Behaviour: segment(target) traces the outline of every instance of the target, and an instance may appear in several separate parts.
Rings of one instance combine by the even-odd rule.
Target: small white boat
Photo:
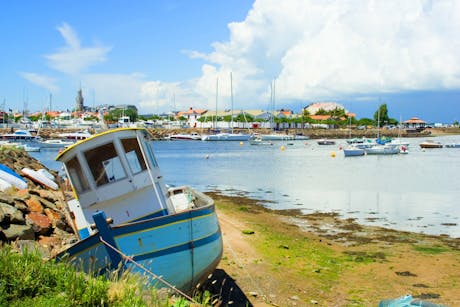
[[[93,135],[86,130],[83,131],[80,131],[68,133],[61,133],[59,136],[60,138],[73,141],[77,141],[84,140]]]
[[[335,141],[334,140],[324,139],[319,139],[318,141],[317,139],[317,144],[320,145],[335,145]]]
[[[40,146],[34,146],[27,143],[23,143],[25,144],[21,144],[17,145],[17,147],[22,149],[27,152],[40,152],[41,148]]]
[[[28,168],[23,168],[21,171],[25,176],[29,178],[33,181],[40,184],[41,185],[54,190],[58,190],[59,188],[58,184],[46,174],[42,171],[36,171],[32,169]]]
[[[265,141],[279,141],[290,140],[294,140],[295,138],[295,136],[294,135],[282,134],[270,133],[272,134],[261,134],[256,136]]]
[[[251,136],[250,134],[236,133],[226,133],[222,132],[224,133],[211,134],[207,135],[203,135],[201,139],[204,141],[247,141],[249,140]]]
[[[443,146],[440,142],[432,140],[427,140],[419,144],[419,145],[422,149],[429,148],[429,149],[434,148],[442,148]]]
[[[354,146],[350,146],[348,147],[343,149],[344,155],[346,157],[357,156],[361,156],[365,155],[365,150],[362,148],[361,148]]]
[[[39,144],[41,148],[50,149],[55,149],[64,148],[67,146],[74,144],[75,142],[70,140],[54,139],[47,139],[45,140],[37,140],[36,143]]]
[[[169,136],[168,139],[171,140],[202,140],[202,136],[199,134],[195,132],[188,134],[174,134]]]
[[[386,155],[399,154],[400,150],[399,146],[395,145],[393,145],[386,143],[388,144],[380,145],[376,145],[369,148],[365,148],[365,153],[368,155]]]
[[[35,141],[36,137],[28,130],[16,130],[15,132],[0,135],[0,139],[9,141],[14,142],[20,141],[21,142],[31,141]]]
[[[213,200],[205,194],[187,187],[166,188],[153,149],[149,133],[144,128],[119,128],[97,134],[62,151],[56,159],[62,162],[73,189],[78,199],[69,203],[80,240],[57,256],[58,260],[66,257],[79,268],[85,271],[104,272],[128,270],[132,272],[151,276],[151,286],[162,288],[168,284],[184,292],[190,293],[213,272],[221,259],[223,248],[222,236]],[[121,255],[129,255],[129,260],[124,259]],[[114,224],[108,225],[107,216]],[[94,222],[96,229],[90,226]]]
[[[12,185],[18,189],[26,189],[28,186],[27,181],[23,178],[17,173],[13,170],[7,166],[3,164],[0,164],[0,179],[2,179]]]
[[[274,145],[274,143],[272,141],[268,140],[263,140],[262,138],[258,137],[257,138],[251,139],[249,141],[250,145]]]

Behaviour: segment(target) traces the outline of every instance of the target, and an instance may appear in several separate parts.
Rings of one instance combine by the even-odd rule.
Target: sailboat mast
[[[272,108],[271,125],[271,129],[274,129],[275,123],[274,116],[275,118],[275,98],[276,78],[273,79],[272,102]]]
[[[216,80],[216,90],[215,107],[215,121],[214,130],[217,130],[217,115],[218,109],[217,111],[218,99],[218,77]]]
[[[233,127],[234,129],[233,121],[234,109],[233,100],[233,96],[232,79],[232,72],[230,72],[230,83],[231,99],[231,132],[233,135]]]

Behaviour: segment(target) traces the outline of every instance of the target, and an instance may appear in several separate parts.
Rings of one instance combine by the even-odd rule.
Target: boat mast
[[[234,113],[232,112],[234,112],[233,97],[232,80],[232,72],[230,72],[230,82],[231,98],[231,132],[233,135],[233,117]]]
[[[272,84],[272,94],[271,101],[272,99],[271,108],[272,109],[271,112],[270,125],[270,129],[273,131],[275,127],[275,122],[274,118],[275,114],[275,92],[276,78],[274,78]]]
[[[217,111],[218,99],[218,78],[217,76],[216,83],[216,91],[215,108],[215,121],[214,130],[217,130],[217,117],[218,109]]]

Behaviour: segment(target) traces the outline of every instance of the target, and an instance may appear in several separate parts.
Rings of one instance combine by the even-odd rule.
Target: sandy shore
[[[236,306],[244,305],[245,300],[256,306],[377,306],[380,300],[400,297],[410,293],[414,298],[449,306],[460,306],[460,240],[442,236],[432,236],[359,225],[350,219],[342,220],[332,214],[314,214],[302,216],[295,211],[271,211],[260,206],[255,200],[239,197],[229,197],[214,193],[208,193],[215,199],[224,240],[224,254],[218,269],[225,274],[227,284],[233,279],[235,283],[230,287],[222,287],[222,280],[216,281],[220,296],[234,302]]]

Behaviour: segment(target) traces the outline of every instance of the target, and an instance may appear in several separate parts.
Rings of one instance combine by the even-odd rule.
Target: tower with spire
[[[84,99],[82,95],[82,90],[80,85],[80,89],[78,91],[76,99],[76,111],[79,112],[83,112],[84,110]]]

